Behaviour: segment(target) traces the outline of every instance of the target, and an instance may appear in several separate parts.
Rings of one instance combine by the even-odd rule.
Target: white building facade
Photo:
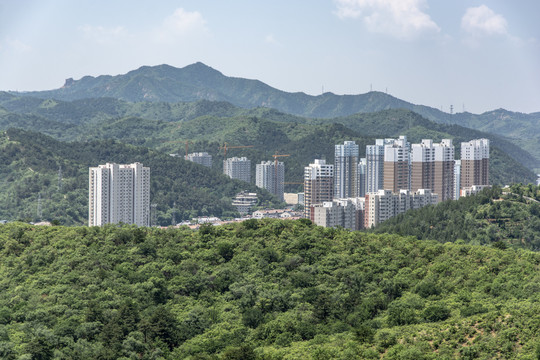
[[[256,165],[256,186],[263,188],[267,190],[278,197],[282,201],[284,201],[284,179],[285,167],[283,162],[280,162],[264,161]]]
[[[105,165],[89,168],[89,226],[101,226],[110,223],[119,223],[134,224],[140,226],[150,226],[150,169],[144,166],[140,163],[135,163],[127,165],[123,165],[112,163],[108,163]]]
[[[223,161],[223,172],[232,179],[236,179],[244,181],[250,183],[251,179],[251,161],[245,157],[237,158],[239,157],[233,157],[227,159]]]
[[[358,173],[357,169],[358,165],[359,147],[354,141],[345,141],[343,145],[335,145],[334,177],[334,198],[345,198],[358,196],[357,181],[357,177]]]

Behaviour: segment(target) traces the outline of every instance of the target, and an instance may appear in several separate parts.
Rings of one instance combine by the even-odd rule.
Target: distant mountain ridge
[[[145,66],[121,75],[102,75],[97,77],[85,76],[79,80],[67,79],[64,85],[59,89],[43,91],[33,91],[16,94],[44,98],[50,98],[68,101],[90,98],[111,97],[131,102],[150,101],[177,102],[188,102],[200,100],[225,101],[244,108],[263,107],[273,108],[294,115],[319,118],[327,118],[345,116],[361,112],[372,112],[394,108],[406,108],[414,111],[422,108],[384,93],[375,91],[357,95],[337,95],[329,92],[315,96],[300,92],[292,93],[276,89],[258,80],[254,80],[227,76],[203,63],[198,62],[182,68],[176,68],[169,65]],[[432,111],[441,112],[436,109],[425,107]]]
[[[5,100],[10,94],[68,101],[85,99],[110,97],[130,102],[139,102],[143,101],[176,103],[205,100],[227,102],[240,107],[249,109],[259,107],[272,108],[288,114],[313,118],[332,118],[399,108],[411,110],[435,122],[447,124],[455,124],[500,135],[508,138],[535,156],[540,162],[540,149],[537,145],[540,141],[540,112],[525,114],[500,109],[478,114],[465,112],[453,114],[446,113],[438,109],[421,105],[416,105],[381,92],[372,92],[356,95],[337,95],[329,92],[315,96],[300,92],[292,93],[276,89],[260,81],[227,76],[207,65],[198,62],[182,68],[177,68],[169,65],[145,66],[121,75],[85,76],[79,80],[67,79],[63,87],[53,90],[18,93],[0,93],[0,100]]]

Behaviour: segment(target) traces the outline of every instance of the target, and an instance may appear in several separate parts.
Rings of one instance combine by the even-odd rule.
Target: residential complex
[[[283,162],[266,161],[265,163],[264,161],[256,165],[256,186],[263,188],[267,190],[278,197],[282,201],[284,201],[284,179],[285,167]]]
[[[223,161],[223,172],[232,179],[236,179],[244,181],[250,183],[251,181],[251,161],[245,157],[237,158],[239,157],[233,157],[227,159]]]
[[[121,165],[113,163],[106,163],[108,164],[89,168],[89,226],[101,226],[110,223],[118,223],[135,224],[141,226],[150,226],[150,169],[144,166],[140,163],[135,163],[127,165]]]
[[[358,164],[359,146],[353,141],[345,141],[343,145],[335,145],[334,177],[334,198],[345,198],[358,196],[358,185],[357,180],[358,172],[357,168]]]
[[[194,162],[202,165],[208,167],[212,167],[212,156],[210,155],[206,152],[199,152],[195,153],[191,153],[186,156],[185,157],[186,160]]]
[[[322,203],[326,201],[332,201],[334,188],[333,184],[334,178],[334,166],[327,164],[325,160],[321,159],[317,159],[311,164],[304,168],[304,216],[313,221],[311,209],[311,205]]]

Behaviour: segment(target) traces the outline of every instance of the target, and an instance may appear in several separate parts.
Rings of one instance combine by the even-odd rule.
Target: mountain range
[[[36,91],[14,94],[40,98],[70,101],[84,99],[109,97],[132,102],[191,102],[201,100],[224,101],[243,108],[264,107],[299,116],[314,118],[331,118],[390,109],[409,109],[437,123],[455,124],[504,136],[529,152],[540,162],[540,150],[537,145],[540,141],[540,112],[525,114],[499,109],[479,114],[474,114],[466,112],[450,114],[431,107],[413,104],[381,92],[373,92],[357,95],[338,95],[328,92],[314,97],[303,93],[289,93],[274,88],[260,81],[226,76],[220,72],[199,62],[182,68],[176,68],[168,65],[144,66],[122,75],[85,76],[79,80],[67,79],[61,88],[47,91]],[[539,163],[533,166],[539,168]]]

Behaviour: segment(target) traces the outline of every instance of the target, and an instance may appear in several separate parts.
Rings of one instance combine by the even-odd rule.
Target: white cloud
[[[187,11],[182,8],[178,8],[171,16],[165,18],[161,26],[157,32],[157,39],[162,42],[174,42],[176,39],[197,34],[205,34],[209,32],[206,26],[206,21],[200,13],[196,11],[191,12]]]
[[[279,45],[280,44],[276,39],[273,34],[268,34],[265,38],[265,42],[271,44],[275,45]]]
[[[85,37],[99,44],[109,44],[113,43],[117,40],[123,38],[127,36],[127,32],[123,26],[110,27],[96,26],[85,25],[78,28],[83,33]]]
[[[501,15],[496,13],[485,5],[480,5],[482,6],[468,8],[465,14],[462,18],[461,25],[462,29],[474,36],[495,35],[507,35],[507,20]]]
[[[382,33],[403,39],[410,39],[415,37],[422,33],[429,32],[439,32],[440,28],[438,26],[423,9],[427,7],[425,0],[334,0],[337,6],[336,15],[342,19],[349,18],[361,18],[370,32]]]
[[[0,42],[0,50],[5,51],[17,53],[27,53],[31,51],[32,49],[31,47],[20,40],[9,37],[4,38],[4,47]]]

